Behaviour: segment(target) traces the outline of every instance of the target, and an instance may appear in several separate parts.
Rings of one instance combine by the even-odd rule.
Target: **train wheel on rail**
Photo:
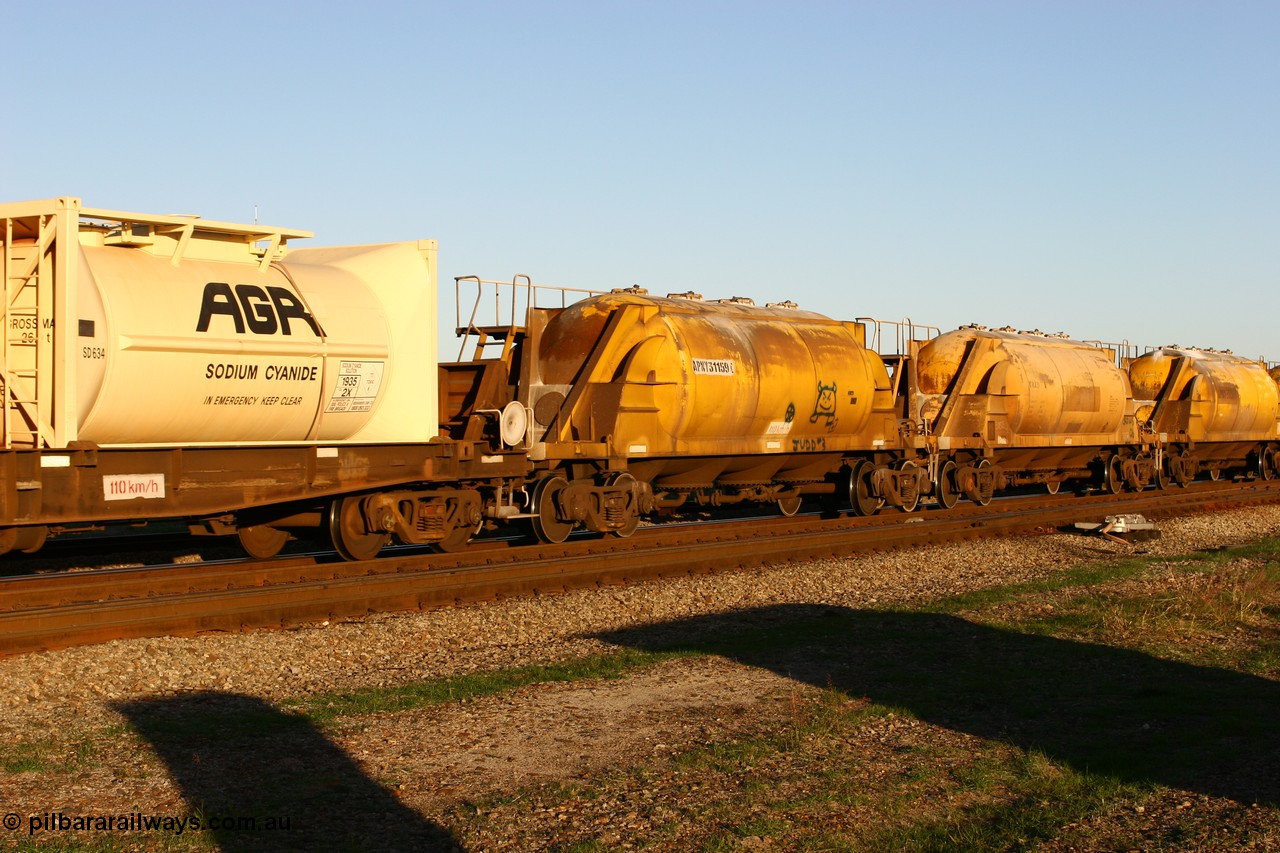
[[[34,526],[32,527],[17,527],[0,530],[0,556],[15,549],[28,554],[34,554],[42,548],[48,538],[48,528],[44,526]]]
[[[563,477],[553,476],[539,482],[533,491],[532,524],[534,533],[541,542],[552,544],[560,544],[567,540],[574,527],[573,521],[561,521],[558,516],[555,497],[569,486]]]
[[[625,517],[622,526],[611,531],[613,535],[619,538],[628,538],[638,529],[640,518],[640,511],[637,503],[635,486],[637,482],[633,476],[626,472],[622,472],[611,478],[609,482],[610,486],[622,486],[631,491],[632,498],[627,501],[624,511]]]
[[[1153,483],[1157,489],[1162,490],[1168,489],[1171,484],[1171,479],[1164,464],[1155,465],[1153,476]]]
[[[336,498],[329,507],[328,524],[331,541],[340,556],[347,560],[358,561],[372,559],[390,541],[390,534],[384,531],[369,531],[363,509],[363,499],[356,497]]]
[[[873,463],[865,460],[854,462],[852,467],[847,470],[847,491],[852,509],[856,515],[865,516],[871,515],[878,511],[884,504],[883,498],[874,495],[871,480],[875,467]]]
[[[963,490],[965,495],[971,502],[984,507],[990,504],[994,494],[994,474],[988,470],[993,466],[989,459],[982,458],[975,463],[972,471],[967,478],[968,482]]]
[[[1274,473],[1270,463],[1269,452],[1266,447],[1260,447],[1256,453],[1257,459],[1255,467],[1255,472],[1259,479],[1266,481],[1272,479]]]
[[[290,538],[289,534],[282,530],[266,525],[251,525],[237,528],[237,536],[242,549],[251,557],[258,559],[268,559],[278,555]]]
[[[956,482],[956,474],[958,467],[953,460],[947,460],[939,467],[937,477],[934,486],[934,495],[940,507],[947,509],[953,508],[959,501],[961,494]]]
[[[794,517],[799,511],[803,502],[801,496],[797,495],[795,496],[780,498],[777,501],[777,505],[781,514],[785,517]]]
[[[1124,483],[1122,461],[1118,455],[1112,455],[1104,464],[1103,490],[1111,494],[1118,494],[1124,489]]]
[[[1059,493],[1061,485],[1061,481],[1049,481],[1044,484],[1047,492],[1050,496],[1055,496]]]
[[[466,547],[477,530],[467,526],[453,528],[443,539],[437,541],[431,544],[436,550],[446,553],[456,552]]]

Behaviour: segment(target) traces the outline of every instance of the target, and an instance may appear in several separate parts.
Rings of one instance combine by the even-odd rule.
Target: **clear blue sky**
[[[972,2],[455,2],[4,2],[6,104],[0,127],[0,196],[9,201],[75,194],[92,206],[250,221],[314,230],[318,245],[434,237],[441,242],[441,282],[466,273],[502,279],[524,272],[545,283],[603,289],[637,283],[658,294],[694,289],[710,298],[744,294],[760,302],[787,299],[838,317],[906,317],[948,328],[970,322],[1067,332],[1076,337],[1209,346],[1280,360],[1280,3],[1111,0]],[[452,287],[442,287],[443,308],[452,322]]]

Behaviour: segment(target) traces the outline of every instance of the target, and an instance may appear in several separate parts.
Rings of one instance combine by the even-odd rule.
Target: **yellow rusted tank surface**
[[[1131,409],[1128,382],[1124,371],[1115,365],[1111,352],[1059,336],[967,327],[939,336],[922,347],[917,361],[923,418],[936,435],[962,437],[979,436],[997,444],[1042,443],[1097,443],[1116,440]]]
[[[1269,374],[1273,380],[1280,384],[1280,366],[1272,367]]]
[[[731,454],[836,450],[856,446],[865,447],[893,432],[892,399],[885,367],[879,356],[865,349],[863,326],[788,307],[756,307],[747,300],[705,301],[688,298],[660,298],[628,291],[587,299],[560,312],[545,327],[538,350],[539,386],[530,402],[539,428],[550,426],[544,441],[609,441],[614,454],[629,456]]]
[[[1225,352],[1167,347],[1149,353],[1131,362],[1130,373],[1139,418],[1151,421],[1155,432],[1172,434],[1185,433],[1190,440],[1223,441],[1274,438],[1277,434],[1277,418],[1280,413],[1280,388],[1262,363]]]

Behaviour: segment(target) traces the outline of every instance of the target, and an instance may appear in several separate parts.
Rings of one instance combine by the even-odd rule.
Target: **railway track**
[[[513,548],[504,542],[483,543],[460,554],[401,553],[366,562],[340,562],[315,553],[263,562],[231,561],[93,570],[0,578],[0,656],[138,637],[277,628],[308,622],[360,617],[370,613],[428,609],[509,597],[549,594],[576,588],[625,584],[668,576],[731,570],[746,567],[1045,530],[1120,513],[1141,513],[1152,519],[1252,504],[1280,502],[1280,482],[1252,481],[1246,484],[1203,482],[1186,489],[1131,494],[998,500],[986,507],[965,504],[948,513],[884,511],[868,518],[804,516],[641,528],[631,539],[583,538],[559,545]]]

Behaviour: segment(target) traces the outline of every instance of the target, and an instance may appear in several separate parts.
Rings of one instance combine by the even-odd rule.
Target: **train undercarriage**
[[[1061,454],[932,453],[821,454],[786,465],[786,478],[750,480],[749,471],[778,459],[682,459],[674,469],[658,460],[640,460],[633,466],[586,462],[532,469],[523,455],[476,447],[468,460],[454,457],[455,445],[425,445],[427,449],[344,447],[336,455],[318,454],[315,448],[270,449],[270,466],[259,453],[246,449],[120,451],[83,449],[69,455],[16,453],[0,454],[0,465],[13,485],[0,533],[0,551],[37,552],[50,537],[133,521],[145,505],[148,519],[185,519],[193,535],[235,536],[246,553],[261,560],[274,556],[296,535],[323,532],[344,560],[372,559],[390,542],[457,551],[485,530],[524,529],[542,543],[563,543],[575,529],[628,538],[644,520],[687,508],[772,504],[783,517],[797,514],[806,500],[822,510],[864,516],[889,508],[912,513],[927,504],[946,510],[963,500],[985,506],[999,493],[1038,485],[1053,495],[1061,490],[1118,492],[1184,486],[1197,479],[1274,479],[1280,472],[1280,442],[1185,443],[1154,447],[1113,446]],[[118,482],[127,482],[140,496],[115,501],[106,493]],[[155,475],[115,474],[117,470],[155,470]],[[46,501],[50,495],[75,495],[76,501]],[[420,476],[429,469],[438,471],[433,482]]]
[[[751,483],[738,480],[702,482],[670,477],[650,483],[623,472],[587,474],[582,470],[548,471],[531,489],[530,516],[536,538],[547,543],[564,542],[575,528],[626,537],[633,533],[643,516],[687,508],[773,503],[782,516],[794,516],[807,498],[829,512],[848,512],[858,516],[872,515],[886,507],[913,513],[929,502],[941,509],[951,509],[963,499],[984,507],[999,493],[1036,485],[1055,495],[1064,487],[1082,494],[1090,491],[1119,492],[1188,485],[1197,478],[1272,479],[1280,469],[1280,442],[1234,447],[1173,445],[1167,453],[1162,448],[1137,450],[1126,446],[1089,449],[1086,463],[1066,466],[1051,453],[1039,453],[1025,467],[1012,467],[997,454],[969,453],[911,457],[892,453],[837,458],[821,478]],[[1073,459],[1083,458],[1079,448],[1072,448]],[[695,460],[681,460],[690,468]]]

